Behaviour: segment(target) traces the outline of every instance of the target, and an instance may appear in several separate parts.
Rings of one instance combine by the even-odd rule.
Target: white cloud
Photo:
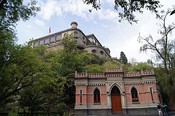
[[[84,4],[82,0],[59,0],[61,1],[53,0],[46,0],[46,2],[41,1],[39,2],[41,9],[39,16],[44,20],[50,20],[50,18],[56,15],[57,16],[62,16],[64,14],[71,14],[82,18],[86,20],[93,20],[97,18],[101,20],[105,20],[112,21],[117,19],[118,15],[113,8],[106,8],[104,10],[102,6],[100,10],[94,10],[93,8],[92,12],[90,12],[88,11],[92,9],[91,5]],[[106,0],[104,1],[106,6],[111,5],[111,1],[110,3],[109,0]]]
[[[104,20],[111,21],[111,22],[116,21],[117,17],[118,19],[118,14],[114,11],[110,9],[101,9],[99,10],[94,13],[93,12],[93,17],[97,16],[100,20]]]
[[[57,15],[62,15],[62,12],[60,6],[59,8],[59,4],[58,1],[54,0],[47,0],[46,3],[45,3],[41,1],[40,1],[39,5],[40,3],[41,10],[39,14],[44,20],[49,20],[52,16],[56,14]]]
[[[26,25],[27,29],[31,29],[31,25],[27,25],[27,27]]]
[[[42,20],[36,19],[35,22],[38,26],[43,27],[45,24]]]

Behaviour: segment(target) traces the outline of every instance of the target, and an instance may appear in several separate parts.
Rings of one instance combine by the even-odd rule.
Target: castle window
[[[96,53],[96,49],[95,51],[94,49],[90,52],[95,53]]]
[[[55,37],[57,36],[52,36],[50,39],[51,44],[52,43],[55,42]]]
[[[94,92],[94,103],[100,103],[100,91],[96,88]]]
[[[77,35],[79,33],[76,31],[74,31],[74,35]]]
[[[40,40],[39,45],[44,45],[44,40]]]
[[[82,97],[83,92],[84,91],[80,90],[80,104],[82,104],[82,99],[83,95]]]
[[[138,93],[135,87],[133,87],[131,91],[132,97],[132,102],[139,102],[138,95]]]
[[[59,35],[56,35],[55,39],[56,37],[56,41],[60,40],[61,38],[61,34],[57,34]],[[66,33],[65,34],[66,36]]]
[[[99,52],[103,55],[105,53],[102,51]]]
[[[48,44],[50,42],[50,38],[49,37],[45,39],[45,44]]]
[[[34,48],[36,46],[38,46],[39,42],[37,40],[34,44]]]

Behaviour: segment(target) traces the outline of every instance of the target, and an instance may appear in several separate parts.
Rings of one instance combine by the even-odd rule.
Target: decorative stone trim
[[[154,71],[152,70],[144,70],[146,71],[141,71],[141,75],[144,75],[142,76],[147,75],[155,75]]]
[[[116,68],[114,69],[106,69],[105,73],[106,72],[123,72],[123,69],[121,68]]]
[[[109,77],[123,77],[123,75],[119,74],[107,74],[104,76]]]
[[[91,83],[87,85],[91,86],[105,86],[107,84],[103,83]]]
[[[125,72],[124,77],[140,77],[141,76],[139,72],[135,73],[126,73]]]

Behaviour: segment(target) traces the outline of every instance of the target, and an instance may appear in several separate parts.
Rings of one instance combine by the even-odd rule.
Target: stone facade
[[[97,56],[102,57],[111,58],[110,54],[110,50],[107,48],[101,45],[101,44],[95,36],[94,34],[86,35],[79,29],[77,28],[78,24],[76,22],[72,22],[71,24],[71,28],[55,33],[51,34],[48,35],[31,41],[32,48],[33,47],[37,47],[35,46],[43,45],[49,50],[55,51],[56,50],[61,49],[64,47],[60,44],[60,40],[66,36],[66,35],[70,35],[77,39],[77,48],[81,50],[84,50],[90,53],[96,54]]]
[[[92,115],[96,116],[100,115],[101,116],[111,116],[120,114],[125,115],[146,115],[153,114],[157,115],[157,105],[159,102],[159,97],[156,84],[156,78],[154,72],[155,71],[144,71],[133,73],[125,73],[121,68],[119,69],[115,69],[107,70],[103,73],[98,74],[82,73],[75,73],[76,98],[75,108],[75,112],[76,116],[92,116]]]

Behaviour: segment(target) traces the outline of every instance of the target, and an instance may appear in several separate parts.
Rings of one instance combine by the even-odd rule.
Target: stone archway
[[[121,98],[121,96],[119,88],[116,86],[114,86],[111,91],[111,103],[112,111],[113,113],[122,112]]]

